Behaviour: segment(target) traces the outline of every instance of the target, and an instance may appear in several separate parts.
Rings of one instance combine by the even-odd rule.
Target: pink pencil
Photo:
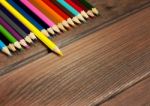
[[[57,32],[60,33],[60,31],[59,28],[63,30],[64,29],[62,24],[58,24],[58,27],[57,27],[57,25],[55,25],[55,23],[49,19],[48,17],[44,15],[42,12],[27,0],[20,0],[27,8],[29,8],[34,14],[37,15],[42,21],[45,22],[49,27],[52,27],[52,29],[51,28],[48,28],[48,31],[52,31],[53,30]],[[58,28],[58,27],[60,27]]]

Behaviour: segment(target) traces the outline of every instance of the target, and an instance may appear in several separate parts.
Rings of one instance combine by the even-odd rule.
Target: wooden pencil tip
[[[11,51],[16,52],[16,49],[14,45],[10,43],[8,46],[8,47]]]
[[[95,17],[95,16],[91,10],[88,10],[87,13],[90,17]]]
[[[80,13],[78,16],[77,14],[77,18],[82,21],[85,22],[86,22],[86,21]]]
[[[13,56],[12,55],[8,48],[6,47],[5,46],[2,50],[3,52],[9,56]]]
[[[55,32],[54,31],[51,27],[46,30],[50,33],[50,34],[55,35]]]
[[[22,41],[21,39],[19,43],[24,47],[27,48],[29,48],[29,47],[23,38]]]
[[[70,18],[68,18],[67,21],[69,24],[75,27],[76,26],[72,19]]]
[[[64,56],[61,50],[57,47],[53,50],[53,51],[59,55],[62,56]]]
[[[92,12],[97,15],[99,15],[99,11],[95,8],[92,8]]]
[[[55,32],[60,33],[61,33],[61,32],[57,25],[53,25],[52,28]]]
[[[89,17],[85,11],[83,11],[85,10],[81,11],[81,15],[87,19],[89,18]]]
[[[75,23],[80,24],[81,24],[81,23],[77,17],[73,17],[72,19]]]
[[[30,34],[28,36],[33,40],[37,40],[36,35],[35,37],[34,33],[30,32]]]
[[[29,36],[27,36],[24,38],[27,43],[32,44],[33,44],[33,42]]]
[[[67,31],[64,26],[60,23],[57,25],[62,31],[66,32]]]
[[[15,47],[19,49],[22,49],[22,47],[18,41],[17,40],[14,44]]]
[[[50,36],[47,30],[45,29],[41,30],[41,31],[46,37],[50,37]]]
[[[70,28],[70,27],[67,21],[65,19],[62,23],[66,28]]]

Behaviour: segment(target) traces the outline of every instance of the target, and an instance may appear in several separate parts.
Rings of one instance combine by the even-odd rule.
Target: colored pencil
[[[14,31],[16,31],[24,38],[26,42],[30,44],[33,43],[31,39],[27,34],[28,33],[26,33],[14,22],[13,21],[12,19],[11,19],[0,10],[0,17],[1,17],[8,23],[10,23],[8,24],[16,30]]]
[[[16,48],[21,49],[22,49],[21,45],[20,44],[11,34],[12,33],[9,33],[0,23],[0,33],[12,43],[14,44]]]
[[[67,20],[68,23],[73,26],[76,26],[72,19],[70,18],[72,17],[70,17],[64,12],[56,6],[53,4],[51,0],[43,0],[42,1],[46,3],[44,4],[46,4],[55,11],[62,17],[66,20]]]
[[[35,7],[39,8],[42,13],[44,14],[50,19],[57,24],[61,23],[62,24],[66,27],[69,28],[70,28],[70,27],[67,21],[56,12],[41,0],[37,1],[38,0],[29,0]]]
[[[84,22],[86,22],[86,21],[81,14],[70,5],[66,2],[63,0],[56,0],[57,2],[61,4],[64,8],[68,9],[68,11],[70,11],[73,15],[74,13],[74,17],[75,16],[80,20]]]
[[[16,52],[16,49],[14,45],[7,40],[4,36],[0,35],[0,38],[11,51]]]
[[[29,47],[25,41],[13,28],[6,22],[0,17],[0,24],[4,26],[7,30],[8,31],[12,34],[12,36],[16,38],[19,42],[20,44],[26,48],[30,48]]]
[[[12,55],[7,47],[2,41],[1,39],[0,42],[0,51],[1,51],[9,56],[13,56]]]
[[[24,31],[25,31],[32,40],[36,40],[37,39],[33,33],[34,32],[32,32],[25,26],[15,17],[6,9],[2,6],[0,4],[0,11],[1,11],[6,15],[12,20]]]
[[[85,11],[75,3],[71,0],[64,0],[73,7],[79,12],[81,13],[81,15],[87,19],[89,18],[89,17]]]
[[[28,14],[18,5],[12,0],[7,0],[11,5],[23,15],[34,25],[45,35],[48,37],[50,37],[49,33],[46,31],[48,30],[46,30],[37,22],[35,21],[37,20],[35,20]],[[53,33],[50,34],[54,34],[54,30]]]
[[[81,3],[85,5],[88,9],[92,10],[93,13],[97,15],[99,15],[99,11],[97,10],[98,9],[93,6],[88,2],[86,1],[88,0],[79,0],[80,2]]]
[[[27,0],[19,0],[27,7],[40,18],[51,28],[55,31],[59,33],[61,33],[58,27],[57,28],[57,24],[56,26],[54,22],[53,22],[48,18],[38,9]],[[62,25],[62,27],[63,27],[63,26]],[[49,30],[49,29],[48,28],[48,30]],[[50,30],[51,30],[51,29],[50,28]]]
[[[62,23],[58,23],[54,18],[51,18],[47,17],[45,13],[46,13],[46,11],[42,9],[44,8],[43,6],[41,10],[40,4],[39,6],[37,3],[37,6],[35,2],[33,5],[33,3],[28,0],[27,0],[35,9],[36,7],[36,10],[40,11],[38,12],[44,15],[42,16],[46,16],[44,17],[50,20],[55,24],[59,27],[58,28],[62,30],[63,31],[67,31]],[[41,11],[42,10],[44,11]],[[43,14],[43,12],[44,12],[44,13]],[[52,16],[51,15],[51,17],[52,17]],[[41,18],[42,20],[42,17]]]
[[[53,4],[59,8],[70,17],[71,17],[74,22],[78,24],[82,24],[81,23],[77,17],[75,16],[69,11],[60,4],[55,0],[50,0]]]
[[[56,34],[52,28],[51,28],[38,17],[31,11],[30,12],[30,8],[29,10],[23,3],[20,2],[22,1],[16,0],[12,0],[18,5],[28,14],[37,22],[45,29],[51,34],[52,35],[48,38],[52,39],[50,38],[56,35]],[[51,32],[50,30],[48,31],[48,29],[51,29]]]
[[[37,37],[46,45],[48,46],[46,47],[48,47],[53,51],[62,56],[63,55],[59,48],[50,40],[45,36],[43,35],[45,34],[43,34],[33,25],[23,16],[14,8],[5,0],[1,0],[3,1],[0,1],[1,4],[7,9],[19,20],[28,28],[33,32],[34,32]]]
[[[87,14],[92,17],[95,17],[94,12],[93,14],[92,10],[89,9],[83,4],[79,2],[81,1],[77,0],[71,0],[78,5],[79,7],[80,5],[80,9],[81,8],[85,11],[86,11]]]

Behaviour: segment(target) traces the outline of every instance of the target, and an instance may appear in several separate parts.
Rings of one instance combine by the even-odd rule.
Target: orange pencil
[[[67,21],[56,12],[52,9],[46,4],[41,0],[36,1],[38,0],[29,0],[32,4],[41,10],[41,12],[42,12],[49,18],[54,22],[57,24],[62,23],[65,27],[69,28],[70,27]]]

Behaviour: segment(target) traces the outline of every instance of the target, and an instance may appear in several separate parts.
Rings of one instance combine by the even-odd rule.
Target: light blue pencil
[[[0,51],[1,51],[9,56],[13,56],[12,55],[6,45],[0,40]],[[1,36],[1,35],[0,34],[0,36]]]
[[[86,21],[80,13],[75,9],[73,8],[75,7],[73,7],[65,1],[63,0],[56,0],[56,1],[70,12],[80,20],[86,22]]]

